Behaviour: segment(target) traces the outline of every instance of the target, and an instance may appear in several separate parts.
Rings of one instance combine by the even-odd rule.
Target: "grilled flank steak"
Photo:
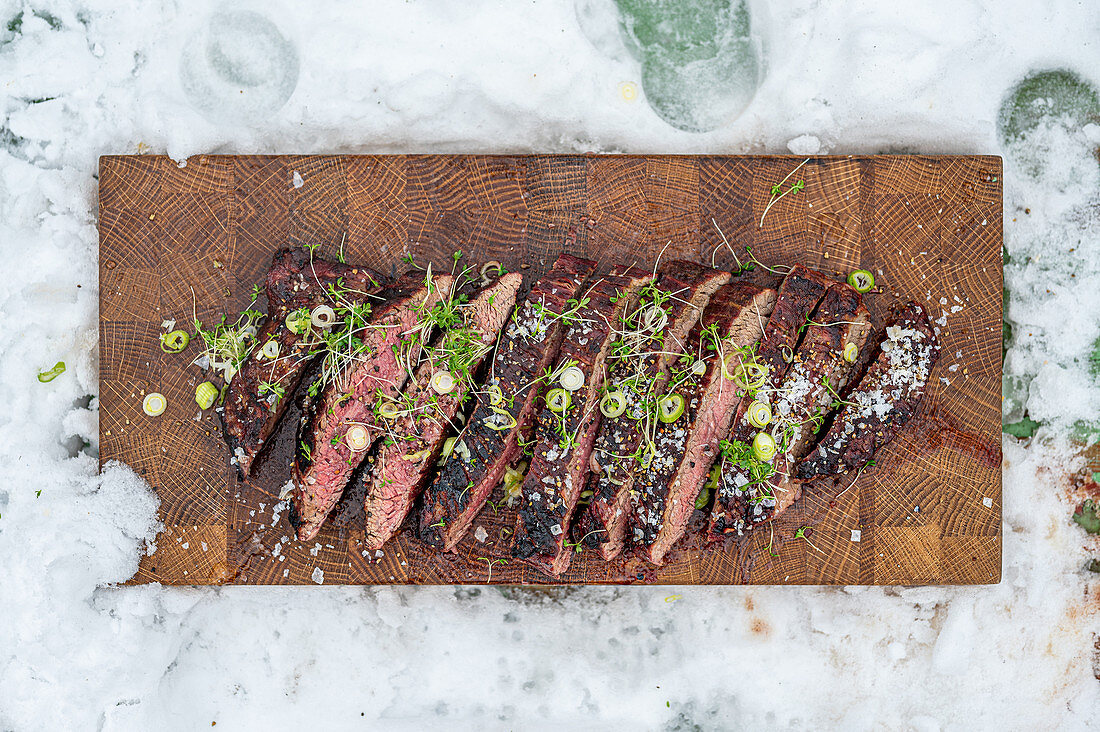
[[[822,273],[795,265],[785,277],[779,289],[773,310],[755,354],[755,361],[765,368],[763,383],[753,397],[771,408],[774,402],[774,395],[785,377],[805,325],[824,295],[829,284],[828,278]],[[729,533],[741,533],[744,528],[744,518],[750,503],[762,500],[762,474],[771,468],[741,458],[744,452],[731,454],[730,445],[750,445],[758,429],[746,419],[746,411],[752,400],[743,400],[733,417],[729,434],[719,463],[718,478],[709,525],[710,538],[715,539]]]
[[[878,355],[856,387],[848,394],[829,431],[814,450],[797,466],[796,475],[803,480],[822,475],[832,475],[866,465],[880,447],[893,439],[904,424],[915,414],[931,372],[939,356],[937,337],[921,305],[910,302],[886,330]]]
[[[374,309],[369,323],[356,334],[361,344],[325,386],[310,409],[311,418],[300,438],[292,472],[294,484],[289,517],[299,539],[305,541],[315,537],[370,447],[386,427],[386,419],[382,417],[382,405],[396,402],[409,375],[409,364],[417,363],[422,343],[423,315],[452,287],[453,279],[449,274],[426,279],[422,273],[410,273],[384,291],[385,303]],[[361,445],[347,436],[352,429],[365,435]]]
[[[685,532],[698,495],[718,454],[719,440],[727,434],[731,420],[748,389],[744,371],[740,369],[743,354],[750,354],[762,335],[763,327],[774,306],[776,290],[728,283],[711,299],[689,342],[695,360],[683,360],[675,366],[668,390],[683,401],[683,415],[667,423],[658,421],[654,441],[655,448],[649,462],[634,485],[632,508],[633,537],[643,556],[652,563],[661,564],[669,550]]]
[[[458,543],[519,451],[519,438],[530,422],[537,398],[542,394],[544,372],[556,356],[564,334],[561,314],[576,307],[576,298],[583,282],[595,271],[596,262],[562,254],[551,269],[536,283],[504,329],[488,378],[479,395],[477,406],[454,446],[454,450],[424,493],[418,516],[418,532],[421,539],[432,546],[450,550]]]
[[[518,273],[510,273],[481,290],[467,303],[458,306],[462,321],[439,334],[436,344],[425,350],[427,355],[402,398],[403,413],[382,440],[372,471],[361,471],[358,479],[365,482],[366,548],[374,550],[381,548],[400,527],[430,476],[439,457],[446,438],[453,428],[462,405],[476,386],[471,380],[488,356],[515,303],[523,277]],[[431,384],[445,372],[453,380],[453,389],[442,394]]]
[[[807,321],[804,338],[794,354],[791,366],[779,388],[772,395],[772,420],[763,431],[774,439],[777,451],[770,463],[772,470],[768,475],[753,475],[753,468],[729,461],[734,484],[743,486],[753,480],[754,498],[747,501],[743,518],[746,527],[761,523],[781,514],[801,496],[801,484],[790,475],[794,465],[810,449],[817,433],[848,379],[854,363],[845,357],[846,347],[862,348],[871,329],[869,314],[858,292],[846,284],[838,283],[829,288],[811,320]]]
[[[625,312],[632,308],[639,289],[655,279],[649,271],[629,270],[624,275],[599,277],[582,288],[581,306],[570,318],[554,371],[557,380],[547,385],[551,391],[536,419],[533,436],[534,444],[530,465],[521,489],[521,504],[516,524],[514,554],[548,574],[559,575],[567,569],[573,552],[565,546],[572,516],[589,471],[589,460],[601,417],[600,402],[603,395],[605,359]],[[577,373],[583,376],[583,382],[577,383]]]
[[[242,479],[249,476],[255,460],[275,430],[308,365],[320,355],[305,333],[299,335],[286,322],[287,316],[298,310],[311,311],[319,305],[337,306],[328,289],[340,285],[347,291],[347,299],[357,303],[370,303],[386,279],[372,270],[321,259],[312,259],[308,253],[296,248],[276,251],[265,281],[269,315],[254,339],[256,344],[229,383],[224,405],[216,409],[223,421],[224,433],[232,455],[231,460]],[[263,346],[272,340],[278,345],[277,357],[271,358],[264,355]]]
[[[622,394],[625,408],[620,415],[601,421],[590,462],[596,473],[588,482],[593,493],[591,502],[579,518],[573,532],[577,540],[597,549],[606,560],[616,557],[623,549],[629,512],[628,499],[644,448],[643,437],[646,427],[646,403],[660,395],[668,375],[668,366],[679,358],[689,334],[712,295],[730,279],[730,273],[675,259],[660,268],[657,284],[642,291],[637,305],[628,317],[626,331],[607,358],[608,386]]]

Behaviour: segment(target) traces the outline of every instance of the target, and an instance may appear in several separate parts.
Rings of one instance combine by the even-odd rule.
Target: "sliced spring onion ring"
[[[775,456],[777,452],[777,446],[774,438],[769,434],[765,432],[760,432],[754,437],[752,445],[754,456],[761,461],[770,462]]]
[[[278,358],[280,351],[280,347],[278,342],[274,340],[269,340],[264,345],[261,351],[262,355],[269,360],[273,360]]]
[[[161,393],[153,392],[146,395],[142,404],[143,411],[149,416],[154,417],[161,415],[166,409],[167,403],[165,398]]]
[[[692,365],[690,370],[692,374],[699,376],[703,375],[706,371],[707,367],[706,362],[702,359],[697,359]]]
[[[453,391],[455,387],[455,380],[452,374],[446,370],[440,370],[433,374],[430,381],[431,388],[437,393],[441,395],[447,394]]]
[[[844,348],[842,353],[844,360],[850,363],[854,363],[857,360],[859,351],[858,346],[854,343],[848,343]]]
[[[481,268],[479,273],[481,279],[484,284],[488,284],[490,277],[490,272],[492,272],[494,276],[499,277],[503,275],[504,269],[502,264],[498,261],[493,260],[485,263]]]
[[[326,305],[318,305],[311,313],[311,321],[314,326],[320,328],[327,328],[332,326],[335,322],[336,318],[334,310],[330,307]]]
[[[354,452],[360,452],[368,448],[370,443],[368,430],[362,425],[357,424],[350,427],[345,436],[347,444],[350,450]]]
[[[545,399],[546,405],[552,412],[559,413],[563,413],[568,409],[571,404],[571,397],[568,391],[562,388],[555,388],[548,392]]]
[[[171,354],[179,353],[186,349],[190,341],[190,336],[185,330],[175,330],[165,334],[161,334],[159,338],[162,351]]]
[[[466,462],[469,462],[471,458],[471,452],[464,440],[460,440],[455,443],[454,449],[454,453],[460,457]]]
[[[620,416],[626,411],[627,401],[625,394],[620,389],[614,389],[606,393],[600,401],[600,410],[603,416],[609,418],[615,418]]]
[[[746,417],[748,422],[759,429],[763,428],[770,423],[772,416],[771,410],[768,404],[758,400],[754,400],[749,406],[746,412]]]
[[[499,405],[503,400],[503,394],[499,385],[495,384],[492,384],[485,388],[488,395],[490,404],[494,406]]]
[[[643,323],[646,328],[659,332],[663,330],[668,322],[668,315],[663,309],[656,305],[652,305],[647,308],[643,317]]]
[[[682,395],[674,393],[663,396],[658,402],[658,417],[661,422],[668,424],[674,422],[684,414],[686,403]]]
[[[559,378],[559,382],[564,389],[571,392],[575,392],[584,386],[585,380],[585,374],[579,367],[571,366],[563,370]]]
[[[406,454],[403,459],[410,462],[421,462],[431,456],[431,449],[426,448],[412,453]]]
[[[227,385],[230,383],[237,372],[237,369],[231,365],[226,365],[223,369],[223,377]]]
[[[296,334],[300,334],[306,330],[311,323],[311,317],[297,310],[293,310],[285,318],[284,323],[289,330]]]
[[[786,345],[782,345],[780,352],[783,359],[785,363],[792,363],[794,358],[794,354],[792,348]]]
[[[731,379],[739,386],[745,389],[750,390],[758,389],[763,386],[768,374],[768,368],[766,365],[757,363],[740,363],[731,371],[727,368],[724,369],[727,379]],[[736,353],[732,355],[736,358]]]
[[[450,457],[454,450],[454,447],[459,438],[456,437],[449,437],[444,442],[441,454],[442,459]]]
[[[854,288],[858,293],[865,293],[874,288],[875,282],[874,276],[869,270],[856,270],[849,274],[847,280],[848,284]]]
[[[396,403],[390,402],[382,402],[379,406],[378,410],[380,416],[387,420],[392,420],[396,419],[400,416],[401,411]]]
[[[507,411],[499,407],[492,406],[491,408],[495,415],[499,415],[505,417],[505,424],[500,424],[495,416],[487,418],[484,422],[488,428],[497,431],[505,431],[510,430],[515,427],[517,423],[515,418]]]
[[[196,387],[195,396],[195,401],[201,409],[205,410],[210,408],[218,397],[220,392],[216,386],[210,381],[206,381]]]
[[[40,382],[47,383],[51,381],[61,374],[65,372],[66,368],[66,364],[62,361],[58,361],[52,368],[47,371],[38,373],[37,377]]]

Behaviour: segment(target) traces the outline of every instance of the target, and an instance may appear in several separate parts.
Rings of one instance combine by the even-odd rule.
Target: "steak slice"
[[[224,404],[216,409],[222,420],[225,437],[239,476],[242,480],[250,475],[253,463],[276,428],[307,367],[320,354],[303,336],[296,333],[285,324],[287,315],[298,308],[312,309],[323,304],[336,305],[328,289],[342,285],[347,291],[347,298],[359,303],[368,302],[386,279],[372,270],[321,259],[311,259],[308,253],[296,248],[276,251],[266,278],[268,316],[256,336],[256,345],[245,358],[229,383]],[[261,347],[271,340],[279,344],[279,357],[269,360],[261,354]]]
[[[911,301],[900,313],[892,325],[885,330],[885,338],[880,345],[878,355],[856,387],[848,395],[829,431],[813,452],[797,466],[796,477],[806,480],[821,475],[832,475],[865,465],[880,447],[891,441],[916,411],[924,393],[924,388],[939,356],[939,346],[936,335],[921,305]]]
[[[637,308],[629,315],[627,331],[636,334],[620,339],[608,360],[607,385],[621,391],[628,405],[621,416],[602,420],[593,449],[592,462],[597,474],[590,483],[593,493],[592,500],[577,522],[573,535],[590,547],[597,547],[605,560],[614,559],[623,549],[629,512],[628,499],[640,458],[646,413],[644,402],[662,393],[669,365],[679,357],[689,334],[712,295],[730,279],[731,274],[683,260],[673,260],[660,269],[657,286],[641,292]]]
[[[834,400],[838,398],[851,373],[852,365],[842,355],[845,347],[852,342],[861,350],[871,329],[869,314],[858,292],[846,284],[840,283],[831,286],[819,306],[782,384],[774,394],[773,419],[767,429],[774,437],[779,449],[774,461],[775,472],[757,485],[759,500],[750,501],[745,517],[746,525],[761,523],[781,514],[801,496],[801,484],[790,477],[790,470],[808,451]]]
[[[521,503],[517,519],[513,553],[547,574],[558,576],[568,568],[572,554],[564,545],[569,535],[570,521],[589,471],[589,460],[601,418],[600,401],[603,394],[606,356],[624,315],[636,300],[638,290],[654,280],[654,275],[644,270],[629,269],[621,276],[611,275],[597,279],[583,289],[582,306],[568,324],[554,371],[557,375],[570,366],[579,368],[585,376],[584,385],[570,394],[570,402],[563,411],[555,411],[545,404],[535,420],[533,453],[521,491]]]
[[[505,328],[498,345],[491,372],[473,414],[460,435],[454,451],[425,492],[418,516],[418,533],[421,539],[435,547],[450,550],[458,543],[519,451],[519,437],[529,424],[538,397],[542,390],[541,379],[558,352],[564,332],[560,315],[576,306],[568,302],[576,297],[582,282],[594,272],[597,263],[562,253],[547,274],[537,282]]]
[[[755,356],[756,362],[768,367],[764,383],[754,397],[771,406],[774,394],[781,384],[787,372],[802,329],[829,287],[829,279],[820,272],[796,265],[785,277],[780,287],[772,314],[766,325]],[[748,501],[757,499],[756,476],[746,476],[746,470],[731,461],[727,454],[720,463],[718,484],[709,523],[709,538],[715,539],[732,532],[742,533]],[[733,417],[728,442],[749,444],[758,430],[745,419],[745,412],[752,399],[742,401]]]
[[[373,471],[360,471],[359,480],[366,483],[365,494],[366,548],[373,550],[381,548],[401,526],[429,477],[463,402],[467,400],[473,376],[489,353],[514,306],[523,278],[519,273],[509,273],[480,291],[468,303],[458,306],[463,315],[462,323],[440,334],[438,344],[424,351],[429,355],[418,369],[403,398],[408,411],[393,424],[393,439],[384,438],[375,460]],[[455,376],[455,387],[450,393],[438,394],[430,385],[432,377],[439,369],[449,369]],[[460,358],[462,363],[456,365],[453,361]]]
[[[690,347],[695,353],[694,360],[683,360],[674,366],[669,389],[685,399],[684,415],[672,423],[658,422],[655,439],[656,451],[634,484],[631,518],[634,539],[644,557],[653,564],[661,564],[669,550],[685,532],[699,492],[719,452],[719,442],[728,432],[734,413],[748,390],[735,381],[739,351],[749,352],[761,337],[765,323],[775,304],[776,290],[729,283],[717,292],[708,305],[700,322],[693,330]]]
[[[360,425],[366,427],[371,445],[387,427],[378,410],[383,402],[396,400],[409,376],[409,364],[417,363],[420,351],[424,316],[452,286],[454,278],[449,275],[426,276],[413,272],[403,277],[391,287],[379,293],[387,301],[375,309],[369,323],[357,334],[362,343],[320,393],[308,410],[310,420],[301,434],[292,472],[294,485],[288,517],[300,541],[313,539],[338,501],[352,474],[367,454],[367,450],[352,451],[345,440],[349,427]]]

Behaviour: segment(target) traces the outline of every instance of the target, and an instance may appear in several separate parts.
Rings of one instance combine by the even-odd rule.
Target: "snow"
[[[248,3],[231,12],[211,0],[174,4],[43,0],[0,11],[0,69],[4,78],[0,154],[0,239],[7,253],[0,346],[0,618],[0,729],[154,729],[375,726],[388,728],[659,727],[997,729],[1096,728],[1096,580],[1083,571],[1086,535],[1068,519],[1070,477],[1083,467],[1068,439],[1100,412],[1100,393],[1087,359],[1100,333],[1100,212],[1096,122],[1058,105],[1057,88],[1026,107],[1041,120],[1014,138],[1000,134],[999,109],[1015,83],[1036,69],[1069,68],[1097,86],[1095,37],[1100,11],[1093,4],[933,0],[927,3],[750,3],[751,36],[736,11],[720,18],[720,58],[669,64],[685,35],[646,48],[638,10],[625,37],[608,0],[504,2]],[[1004,579],[995,587],[851,588],[587,588],[555,591],[485,588],[205,588],[121,587],[158,533],[156,500],[133,470],[113,464],[97,475],[96,166],[100,154],[152,151],[182,158],[200,152],[590,151],[732,153],[990,152],[1005,155],[1006,282],[1013,337],[1006,361],[1006,422],[1028,414],[1045,425],[1031,442],[1004,438]],[[34,377],[60,359],[67,371],[47,385]],[[697,1],[684,10],[705,21],[707,10]]]

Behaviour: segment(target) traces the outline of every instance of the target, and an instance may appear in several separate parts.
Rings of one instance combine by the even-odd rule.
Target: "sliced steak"
[[[871,330],[870,317],[859,293],[846,284],[838,283],[830,287],[814,315],[783,382],[774,394],[773,419],[767,430],[773,435],[779,451],[774,459],[774,473],[753,486],[757,500],[750,500],[745,515],[746,526],[762,523],[781,514],[801,496],[801,484],[790,475],[795,463],[808,452],[833,403],[848,380],[853,365],[843,357],[844,349],[851,343],[861,350]],[[749,472],[742,470],[741,480],[749,482]]]
[[[590,483],[592,501],[576,522],[573,534],[588,546],[597,547],[605,559],[615,558],[623,548],[629,509],[627,500],[647,442],[643,440],[646,418],[645,402],[662,393],[669,365],[679,358],[691,329],[697,322],[711,296],[730,279],[730,274],[687,261],[673,260],[661,268],[656,286],[642,291],[637,306],[628,318],[627,335],[616,344],[608,358],[607,386],[621,391],[626,400],[626,411],[618,417],[603,420],[598,430],[592,457],[593,469],[598,473]]]
[[[573,552],[563,545],[568,537],[571,518],[589,471],[589,460],[601,418],[600,401],[603,394],[606,356],[618,330],[622,329],[622,317],[633,306],[639,289],[655,280],[651,273],[643,270],[629,270],[621,276],[610,275],[598,278],[583,288],[582,306],[569,321],[553,374],[563,374],[561,384],[553,383],[546,386],[558,388],[567,383],[566,369],[579,369],[584,375],[584,385],[570,393],[568,404],[557,410],[545,403],[535,421],[533,436],[534,444],[531,460],[521,491],[521,501],[515,532],[514,554],[546,573],[556,576],[568,569]]]
[[[383,438],[372,471],[360,471],[359,480],[365,482],[366,548],[373,550],[380,549],[400,527],[429,477],[462,404],[469,396],[472,377],[489,354],[515,303],[523,278],[519,273],[510,273],[480,291],[468,303],[458,306],[463,317],[460,324],[441,333],[433,348],[425,349],[427,356],[418,369],[403,398],[408,413],[401,416],[393,426],[393,438]],[[450,393],[438,394],[431,386],[432,376],[442,368],[455,375],[455,387]]]
[[[809,479],[822,475],[832,475],[865,465],[880,447],[889,442],[914,414],[923,396],[926,383],[939,356],[939,343],[922,305],[910,302],[886,331],[878,355],[856,387],[847,396],[829,431],[807,458],[797,465],[796,476],[801,479]]]
[[[308,253],[296,248],[276,251],[266,279],[268,316],[256,336],[256,345],[242,363],[230,382],[224,404],[216,409],[221,418],[231,457],[241,479],[248,477],[256,458],[276,428],[308,365],[319,355],[319,351],[302,336],[287,327],[285,321],[288,314],[300,308],[311,310],[321,304],[336,305],[328,290],[341,285],[348,290],[348,298],[357,303],[368,302],[380,289],[386,278],[369,269],[320,259],[311,259]],[[279,356],[274,359],[264,358],[260,349],[270,340],[279,344]]]
[[[292,471],[294,485],[288,517],[300,540],[305,541],[315,537],[371,445],[388,426],[379,413],[380,404],[397,399],[409,375],[409,364],[417,363],[420,351],[424,316],[452,286],[453,278],[449,275],[438,275],[427,281],[423,273],[411,273],[380,293],[386,301],[375,309],[369,322],[357,335],[361,342],[354,355],[338,365],[338,371],[325,386],[309,409],[310,419],[299,439],[299,449]],[[367,448],[353,451],[346,441],[347,430],[356,425],[364,427],[368,433]]]
[[[780,287],[772,314],[766,325],[755,356],[756,362],[768,367],[764,383],[754,397],[772,407],[773,395],[785,377],[803,329],[829,287],[829,280],[824,274],[801,266],[794,266],[784,279]],[[735,464],[727,454],[720,463],[719,477],[709,524],[710,538],[715,539],[732,532],[740,533],[744,527],[744,517],[750,501],[759,500],[757,484],[758,476],[748,476],[745,467]],[[733,417],[728,442],[750,444],[758,429],[745,420],[745,412],[751,400],[743,400]]]
[[[695,354],[695,361],[683,360],[675,365],[668,390],[684,399],[684,414],[671,423],[657,423],[654,441],[657,449],[633,485],[631,519],[634,540],[643,556],[652,563],[661,564],[674,543],[685,533],[696,499],[719,452],[719,442],[728,432],[732,418],[748,389],[738,385],[739,352],[749,354],[762,335],[763,328],[775,304],[776,290],[729,283],[717,292],[708,305],[699,324],[694,328],[689,347]]]
[[[563,253],[548,273],[536,283],[505,328],[498,345],[491,372],[472,416],[459,436],[454,451],[425,492],[418,516],[418,532],[421,539],[433,546],[449,550],[458,543],[518,452],[520,435],[527,427],[533,414],[536,400],[542,393],[544,372],[557,354],[564,332],[560,315],[577,307],[575,299],[582,283],[595,271],[595,263]]]

